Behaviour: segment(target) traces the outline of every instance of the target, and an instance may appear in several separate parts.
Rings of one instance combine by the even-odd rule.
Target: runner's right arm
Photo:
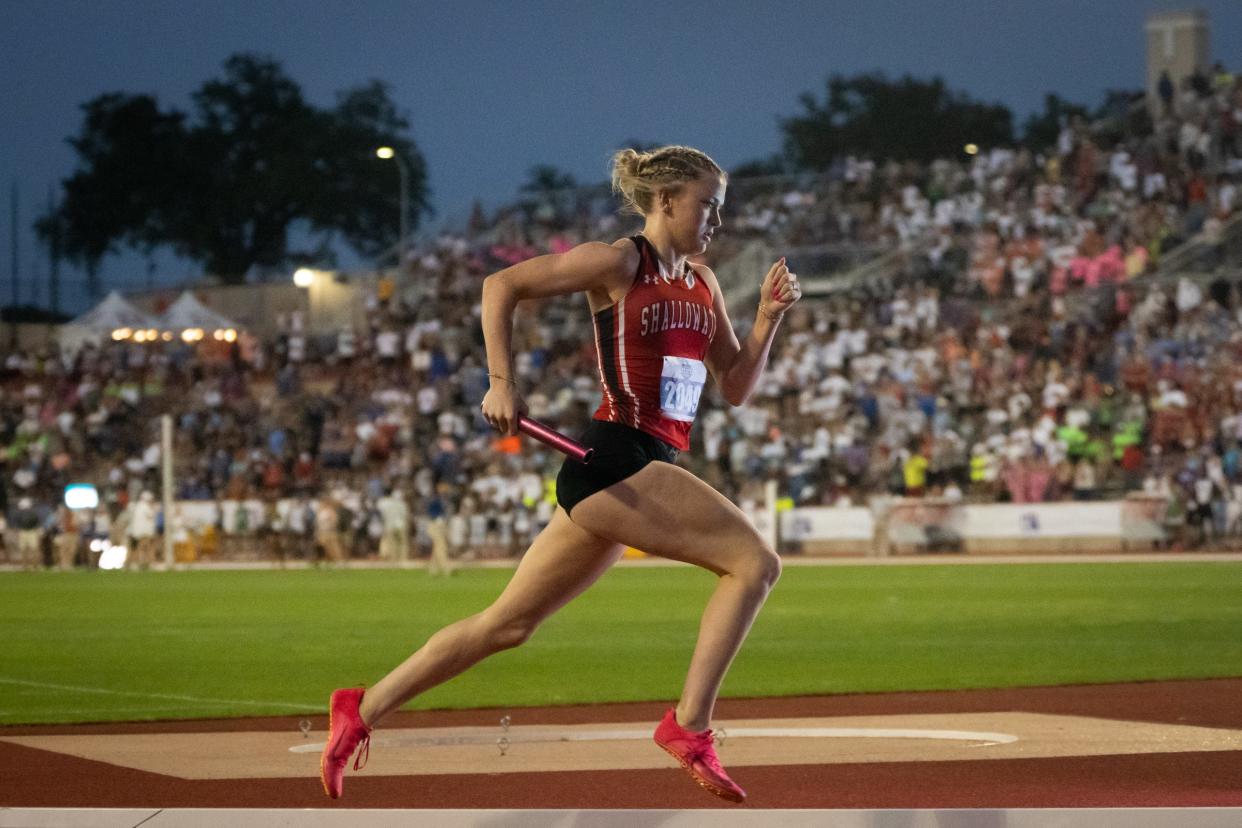
[[[484,419],[504,435],[517,434],[517,416],[527,412],[517,388],[512,356],[512,329],[513,313],[518,301],[581,292],[610,286],[629,269],[634,250],[633,245],[623,246],[591,242],[580,245],[565,253],[538,256],[497,272],[484,280],[482,295],[482,322],[490,386],[481,406]]]

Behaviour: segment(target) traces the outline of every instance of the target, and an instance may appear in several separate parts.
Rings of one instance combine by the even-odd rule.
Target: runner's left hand
[[[781,257],[770,269],[762,284],[760,298],[760,306],[769,314],[782,314],[801,298],[802,292],[795,274],[789,270],[785,257]]]

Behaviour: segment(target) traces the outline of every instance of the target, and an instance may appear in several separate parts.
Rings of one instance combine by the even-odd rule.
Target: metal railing
[[[1201,231],[1161,257],[1157,267],[1153,272],[1138,278],[1137,282],[1158,282],[1186,276],[1203,279],[1213,276],[1216,268],[1227,263],[1228,253],[1236,249],[1242,252],[1242,212],[1226,221],[1217,233],[1210,235],[1205,231]],[[1218,258],[1215,262],[1207,263],[1208,257]]]

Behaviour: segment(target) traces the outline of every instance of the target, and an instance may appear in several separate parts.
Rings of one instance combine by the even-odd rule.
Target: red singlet
[[[656,437],[683,451],[689,449],[689,435],[707,373],[703,360],[717,328],[710,289],[687,263],[681,278],[666,279],[661,275],[658,257],[649,241],[639,235],[631,237],[640,251],[640,263],[630,289],[616,304],[593,315],[593,321],[604,398],[593,419],[629,425]]]

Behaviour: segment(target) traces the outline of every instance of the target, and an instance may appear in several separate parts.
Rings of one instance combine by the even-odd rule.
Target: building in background
[[[1160,90],[1161,76],[1166,70],[1175,90],[1197,70],[1208,71],[1211,65],[1210,42],[1210,19],[1205,11],[1195,9],[1152,13],[1145,24],[1147,62],[1146,89],[1149,108],[1153,115],[1159,115],[1161,98]]]

